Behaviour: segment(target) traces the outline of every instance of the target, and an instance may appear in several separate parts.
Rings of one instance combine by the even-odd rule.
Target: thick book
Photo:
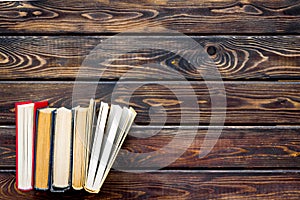
[[[120,149],[131,126],[136,115],[136,112],[131,108],[129,109],[125,107],[123,108],[117,105],[112,105],[107,120],[108,109],[108,105],[104,103],[101,103],[98,120],[91,157],[90,158],[90,163],[88,172],[87,183],[84,188],[87,191],[91,193],[98,193],[103,184],[106,177]]]
[[[93,98],[90,101],[89,107],[83,107],[77,106],[79,107],[74,108],[74,120],[73,143],[73,157],[72,180],[72,189],[79,190],[83,188],[86,182],[87,174],[88,167],[91,148],[91,140],[93,137],[93,128],[95,109],[96,104]]]
[[[109,159],[107,163],[107,165],[100,181],[100,183],[95,184],[94,182],[94,189],[96,189],[95,192],[99,192],[114,162],[122,145],[123,144],[128,133],[137,114],[133,108],[131,106],[130,108],[124,107],[123,110],[118,128],[116,135],[115,141],[114,141],[112,149],[110,153]]]
[[[127,135],[132,125],[137,114],[135,110],[131,107],[129,109],[127,108],[123,108],[123,111],[126,110],[124,114],[122,114],[121,121],[120,125],[118,130],[117,139],[113,147],[113,149],[111,153],[110,158],[108,162],[107,167],[105,171],[102,179],[100,183],[100,185],[98,185],[98,191],[100,191],[100,189],[102,186],[107,176],[117,157],[119,150],[120,152],[121,147],[124,142]]]
[[[50,168],[51,150],[51,143],[53,135],[54,130],[53,129],[54,116],[55,108],[45,108],[43,109],[39,109],[36,116],[37,122],[36,131],[35,154],[35,171],[34,188],[38,190],[46,190],[50,189],[50,178],[51,172]]]
[[[51,180],[51,185],[50,190],[53,192],[63,192],[69,189],[71,184],[71,173],[72,145],[72,110],[62,107],[56,110],[55,115],[54,130],[53,139],[52,143],[53,143],[52,159],[51,161],[52,165]]]
[[[36,122],[35,118],[37,109],[42,108],[48,106],[48,101],[44,101],[32,103],[29,101],[27,102],[20,102],[15,104],[16,120],[16,184],[18,189],[24,191],[28,191],[33,189],[34,181],[34,168],[35,154],[34,150],[35,140],[35,134]]]
[[[100,106],[96,128],[94,136],[94,142],[93,140],[92,150],[90,158],[89,164],[86,181],[84,187],[86,191],[92,191],[94,181],[97,167],[98,165],[101,149],[102,142],[104,134],[104,131],[107,119],[109,108],[108,104],[103,102],[101,102]]]
[[[74,127],[73,144],[73,159],[72,180],[72,188],[76,190],[79,190],[83,188],[85,180],[86,157],[86,153],[87,145],[86,147],[87,139],[87,134],[88,128],[87,130],[88,116],[88,108],[79,107],[75,109]]]

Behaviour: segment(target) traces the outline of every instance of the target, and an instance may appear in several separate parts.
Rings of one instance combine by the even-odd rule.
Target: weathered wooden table
[[[208,0],[175,1],[169,0],[144,0],[137,2],[128,0],[52,1],[47,0],[26,2],[0,2],[0,161],[0,199],[57,199],[62,197],[72,199],[99,199],[103,198],[120,199],[294,199],[300,199],[300,40],[300,0],[273,1],[253,0],[226,0],[222,1]],[[135,153],[142,153],[156,151],[171,141],[179,124],[183,129],[179,134],[187,138],[191,137],[191,131],[196,129],[197,133],[190,147],[174,162],[157,171],[145,173],[146,169],[138,168],[139,173],[123,172],[116,170],[111,172],[99,194],[90,194],[83,191],[70,191],[62,194],[34,191],[23,193],[16,190],[15,183],[15,131],[14,102],[26,100],[48,100],[53,107],[65,106],[70,108],[72,101],[73,85],[79,69],[84,59],[96,45],[116,34],[141,25],[154,28],[160,26],[189,35],[202,46],[217,67],[223,79],[227,102],[225,126],[219,139],[211,152],[203,158],[198,158],[199,150],[209,124],[211,113],[210,94],[202,77],[195,72],[207,69],[212,66],[192,66],[179,56],[161,49],[142,49],[127,56],[122,56],[105,70],[106,66],[85,72],[87,82],[98,73],[103,73],[96,92],[97,99],[109,102],[114,87],[121,76],[131,68],[136,70],[127,84],[146,83],[145,76],[153,72],[146,65],[157,61],[161,67],[156,69],[156,73],[164,74],[169,68],[176,69],[186,78],[193,88],[199,108],[189,106],[181,107],[179,101],[172,92],[162,84],[172,80],[157,80],[141,87],[131,95],[127,94],[126,87],[116,92],[115,101],[121,103],[130,98],[130,103],[138,112],[136,124],[130,133],[142,136],[159,129],[158,134],[147,138],[128,136],[123,148]],[[149,117],[149,107],[164,106],[167,121],[164,126],[161,122],[162,114],[156,113]],[[178,91],[188,98],[186,80],[182,84],[177,82]],[[191,115],[188,122],[180,123],[180,115],[182,111]],[[123,167],[130,166],[139,161],[139,157],[132,157]],[[165,162],[162,158],[151,161],[153,165],[160,166]],[[131,46],[126,43],[119,43],[121,50]],[[188,49],[182,49],[185,54],[194,54]],[[180,143],[172,147],[176,150],[182,148]],[[195,114],[200,116],[200,120],[194,118]]]

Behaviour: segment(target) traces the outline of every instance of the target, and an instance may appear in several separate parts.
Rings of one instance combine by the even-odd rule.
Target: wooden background
[[[0,199],[57,199],[62,197],[73,199],[205,199],[300,199],[300,31],[300,0],[274,0],[270,1],[256,0],[193,0],[189,1],[171,0],[141,0],[137,3],[132,0],[97,0],[81,1],[77,0],[57,1],[0,2]],[[208,69],[212,66],[192,66],[177,55],[160,50],[141,50],[119,59],[111,65],[87,71],[82,78],[86,80],[97,78],[98,74],[104,72],[101,81],[92,83],[97,85],[96,96],[98,100],[110,101],[113,89],[119,79],[127,70],[134,68],[137,72],[130,75],[131,80],[128,85],[144,83],[144,76],[155,72],[145,66],[156,61],[162,66],[156,71],[163,75],[170,68],[178,70],[191,84],[199,105],[197,110],[191,106],[180,108],[180,102],[162,83],[173,84],[172,80],[165,79],[140,87],[131,97],[124,86],[116,95],[116,101],[121,103],[130,99],[130,103],[137,111],[136,125],[131,130],[132,134],[143,136],[154,131],[159,131],[154,137],[145,138],[128,136],[123,148],[135,153],[144,153],[158,150],[172,140],[180,122],[180,109],[191,115],[189,121],[182,125],[181,135],[189,140],[193,130],[197,130],[193,143],[180,158],[168,166],[155,172],[145,172],[146,169],[138,168],[131,172],[112,171],[99,194],[90,194],[83,191],[70,191],[63,194],[33,191],[24,194],[15,188],[15,133],[14,102],[31,99],[35,101],[48,99],[53,107],[65,106],[71,108],[73,84],[83,60],[96,45],[113,35],[141,25],[154,28],[161,26],[189,35],[203,47],[218,68],[222,76],[227,97],[227,109],[225,126],[219,139],[212,151],[202,159],[198,158],[200,146],[207,131],[211,114],[211,104],[208,90],[202,78],[195,72]],[[164,106],[167,118],[165,126],[160,123],[162,114],[158,113],[149,116],[149,107]],[[189,98],[186,82],[176,82],[175,87]],[[136,156],[122,163],[125,168],[139,162],[140,157]],[[164,162],[164,158],[152,161],[153,166],[161,166]],[[126,49],[129,44],[121,43],[119,48]],[[182,144],[173,145],[174,150],[182,148]],[[201,116],[199,121],[194,118],[195,114]],[[182,49],[186,53],[194,53],[186,49]],[[216,130],[221,127],[211,127]]]

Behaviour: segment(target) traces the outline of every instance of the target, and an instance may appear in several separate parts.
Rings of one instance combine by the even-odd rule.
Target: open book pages
[[[92,149],[93,142],[94,136],[94,125],[96,109],[96,103],[94,99],[90,99],[90,101],[88,109],[86,132],[86,142],[85,147],[86,145],[86,151],[85,172],[85,177],[87,176],[89,163]]]
[[[128,120],[124,128],[125,129],[122,129],[118,135],[118,140],[113,147],[114,147],[112,152],[108,163],[102,179],[96,191],[98,192],[102,186],[110,170],[113,165],[115,160],[117,157],[119,151],[130,129],[135,118],[137,113],[135,111],[132,107],[128,108],[130,109],[126,108],[128,111]]]
[[[99,160],[104,132],[105,127],[109,109],[109,107],[107,103],[101,102],[99,111],[97,123],[95,132],[94,139],[92,147],[92,152],[90,158],[89,164],[88,173],[86,180],[85,187],[86,190],[92,186],[95,178],[95,175]]]
[[[98,193],[112,165],[121,146],[124,141],[127,134],[136,115],[136,112],[131,108],[129,109],[125,107],[123,109],[119,106],[115,105],[112,105],[109,115],[104,135],[104,139],[102,139],[102,144],[98,146],[93,146],[93,150],[97,150],[97,154],[99,151],[99,147],[102,147],[99,154],[99,158],[95,158],[93,162],[97,162],[97,166],[91,164],[89,170],[95,171],[97,173],[91,173],[91,180],[88,176],[88,181],[85,188],[88,192],[94,193]]]

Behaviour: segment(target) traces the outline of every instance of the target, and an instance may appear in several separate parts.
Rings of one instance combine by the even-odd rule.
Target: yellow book
[[[51,148],[52,128],[52,124],[53,112],[56,108],[44,108],[46,109],[42,109],[38,110],[38,116],[37,114],[38,121],[36,131],[37,129],[36,140],[36,147],[35,170],[35,182],[34,180],[35,185],[34,186],[36,189],[45,190],[49,189],[49,184],[50,158],[51,154],[50,150]]]

